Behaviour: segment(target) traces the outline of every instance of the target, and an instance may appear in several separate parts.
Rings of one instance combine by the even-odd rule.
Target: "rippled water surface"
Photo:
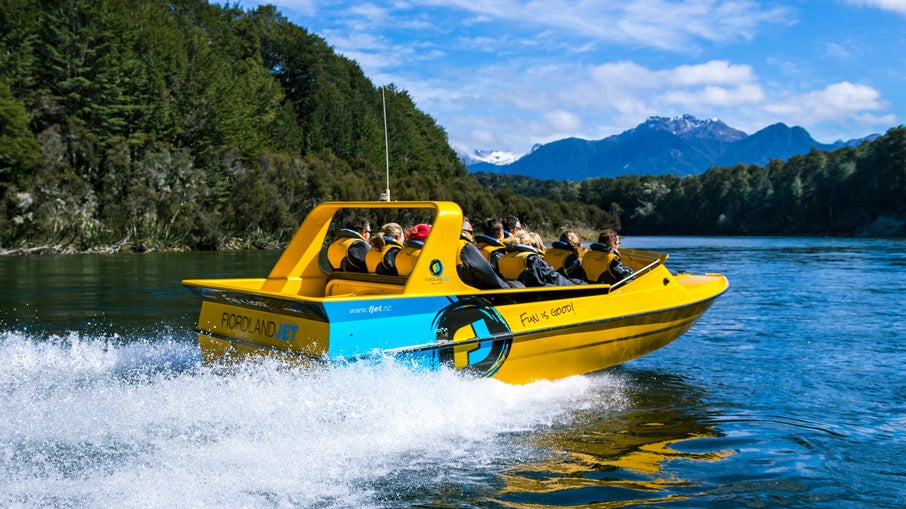
[[[264,363],[221,373],[203,366],[191,331],[199,303],[178,284],[183,277],[265,276],[278,252],[0,257],[0,507],[599,507],[706,507],[901,508],[906,504],[906,241],[879,239],[685,238],[629,237],[623,246],[669,252],[672,270],[725,272],[732,286],[689,333],[659,352],[594,375],[516,387],[447,372],[414,373],[389,361],[304,371]]]

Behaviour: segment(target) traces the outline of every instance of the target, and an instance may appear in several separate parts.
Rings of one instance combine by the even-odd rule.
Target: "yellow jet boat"
[[[183,280],[183,284],[203,299],[196,330],[204,362],[212,365],[260,354],[318,363],[393,355],[422,368],[435,369],[444,366],[517,384],[590,373],[629,361],[665,346],[687,331],[728,287],[728,280],[721,274],[674,274],[664,265],[667,255],[632,249],[621,250],[623,262],[635,271],[632,277],[614,284],[480,290],[463,283],[456,268],[463,213],[456,203],[437,201],[399,202],[378,201],[372,202],[325,202],[312,210],[266,278]],[[349,217],[366,216],[373,226],[392,221],[410,225],[421,221],[433,225],[408,276],[392,276],[331,270],[326,248]]]

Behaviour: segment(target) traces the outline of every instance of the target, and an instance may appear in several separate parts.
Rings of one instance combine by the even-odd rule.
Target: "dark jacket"
[[[398,273],[395,262],[398,252],[404,247],[403,244],[396,240],[391,238],[386,238],[386,244],[382,251],[382,257],[380,263],[377,264],[375,271],[377,274],[398,276]]]
[[[474,243],[481,253],[490,264],[495,272],[499,272],[498,265],[498,261],[506,252],[506,246],[499,240],[493,237],[483,234],[479,234],[474,236]]]
[[[592,243],[589,250],[585,255],[584,265],[588,274],[589,282],[594,283],[600,283],[613,284],[626,278],[632,276],[634,270],[622,263],[619,252],[601,243]]]
[[[511,286],[498,276],[496,272],[477,247],[467,240],[461,239],[462,244],[457,257],[457,271],[461,279],[467,284],[476,288],[483,289],[500,289],[511,288]]]
[[[552,286],[570,286],[576,284],[555,270],[543,260],[541,252],[530,246],[519,245],[508,248],[507,253],[499,260],[501,273],[506,279],[518,281],[527,287]]]
[[[368,272],[367,266],[365,260],[367,253],[370,248],[370,244],[358,232],[343,228],[338,234],[337,239],[328,247],[328,258],[334,271],[337,270],[355,272]]]
[[[566,277],[576,282],[584,283],[586,279],[586,273],[582,265],[582,257],[567,243],[559,240],[552,242],[551,248],[545,250],[544,256],[544,260],[556,270]]]

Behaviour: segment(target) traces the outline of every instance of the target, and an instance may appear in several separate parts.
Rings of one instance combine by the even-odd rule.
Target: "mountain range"
[[[875,133],[864,138],[825,144],[817,142],[803,127],[789,127],[782,123],[773,124],[751,135],[731,127],[717,119],[700,120],[689,114],[671,118],[654,116],[637,126],[622,133],[594,141],[575,138],[568,138],[541,145],[535,145],[530,152],[521,157],[499,152],[485,152],[462,157],[470,171],[504,174],[517,174],[542,179],[572,180],[577,181],[595,177],[616,177],[622,175],[698,175],[713,166],[733,166],[739,163],[765,165],[772,159],[785,160],[793,156],[810,152],[814,148],[821,151],[830,151],[846,146],[853,146],[880,136]]]

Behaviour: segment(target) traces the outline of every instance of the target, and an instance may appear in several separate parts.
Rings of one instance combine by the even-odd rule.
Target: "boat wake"
[[[466,485],[474,488],[476,497],[491,496],[500,486],[494,473],[546,454],[531,438],[533,434],[569,425],[576,415],[589,408],[620,410],[627,405],[625,382],[617,373],[516,386],[451,371],[415,372],[390,360],[307,370],[288,368],[271,361],[243,364],[226,372],[203,365],[195,342],[165,333],[155,337],[86,336],[75,332],[60,336],[38,337],[23,332],[2,331],[0,335],[0,441],[0,506],[162,507],[166,506],[225,507],[270,506],[369,507],[434,502],[447,486],[456,486],[458,498]]]

